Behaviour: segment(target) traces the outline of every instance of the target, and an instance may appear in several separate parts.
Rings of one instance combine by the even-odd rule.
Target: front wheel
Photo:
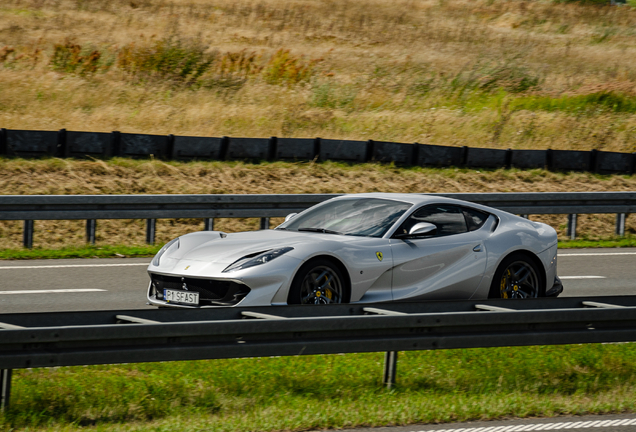
[[[330,261],[325,259],[316,259],[306,263],[299,269],[292,282],[288,297],[288,304],[323,304],[348,303],[349,299],[348,288],[346,285],[346,280],[337,266]]]
[[[512,254],[504,259],[497,269],[492,282],[488,298],[521,299],[543,297],[545,294],[545,285],[542,280],[538,266],[526,254]]]

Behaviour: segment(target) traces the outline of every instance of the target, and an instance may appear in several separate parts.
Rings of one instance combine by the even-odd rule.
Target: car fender
[[[508,213],[500,217],[501,221],[492,234],[484,240],[488,254],[488,261],[482,282],[472,298],[480,299],[487,298],[494,275],[501,262],[509,255],[516,252],[530,253],[538,259],[548,288],[556,275],[556,261],[552,262],[556,255],[557,241],[556,231],[548,225],[538,222],[534,222]]]

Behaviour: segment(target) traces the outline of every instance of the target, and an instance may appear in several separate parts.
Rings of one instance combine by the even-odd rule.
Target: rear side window
[[[463,212],[465,216],[469,231],[474,231],[482,227],[488,218],[489,214],[474,209],[466,208],[462,208]]]
[[[397,233],[408,233],[411,227],[416,224],[422,222],[432,223],[437,227],[436,236],[442,236],[463,233],[468,231],[467,221],[462,210],[458,207],[450,205],[429,205],[418,210],[405,221],[402,226],[398,229]]]

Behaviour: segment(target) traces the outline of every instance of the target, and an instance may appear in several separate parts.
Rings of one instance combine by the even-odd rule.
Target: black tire
[[[302,266],[297,272],[292,281],[288,297],[288,304],[325,304],[348,303],[350,298],[350,290],[348,284],[348,280],[343,274],[339,267],[330,260],[322,258],[318,258],[309,261]]]
[[[519,253],[513,253],[505,258],[498,267],[495,273],[490,287],[489,298],[519,299],[544,297],[546,290],[544,278],[539,267],[532,258],[525,254]]]

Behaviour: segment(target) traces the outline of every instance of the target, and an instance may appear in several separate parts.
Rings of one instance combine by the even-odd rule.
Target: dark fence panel
[[[388,163],[393,162],[398,165],[413,165],[412,157],[414,144],[399,143],[375,141],[372,141],[372,154],[371,160],[378,162]]]
[[[278,138],[277,143],[276,159],[285,160],[312,160],[320,153],[316,151],[316,139]]]
[[[546,167],[547,163],[547,158],[548,150],[511,150],[511,166],[516,168],[529,169],[539,168],[542,169]]]
[[[113,137],[111,133],[81,132],[76,132],[70,131],[66,133],[66,138],[65,157],[71,157],[80,158],[88,156],[104,157],[108,157],[112,156],[112,144]]]
[[[361,163],[365,162],[367,158],[367,142],[363,141],[352,141],[340,140],[320,139],[320,160],[336,160]]]
[[[587,151],[554,150],[553,150],[551,152],[551,160],[549,166],[549,168],[560,171],[587,171],[590,169],[591,161],[591,152]]]
[[[595,171],[599,173],[629,173],[633,172],[634,155],[629,153],[607,152],[600,151],[596,153],[596,164]]]
[[[466,166],[480,168],[499,168],[507,166],[507,157],[508,151],[499,149],[477,148],[468,148],[467,153]]]
[[[457,166],[461,165],[462,159],[462,147],[452,147],[433,145],[418,145],[418,165],[423,166]]]
[[[9,156],[28,157],[35,157],[54,156],[57,154],[58,140],[58,132],[50,131],[36,131],[6,130],[7,153]]]
[[[152,155],[155,157],[165,157],[168,153],[168,137],[159,135],[132,134],[122,133],[120,137],[121,143],[120,156],[139,157],[145,157]]]
[[[222,138],[204,137],[176,136],[175,135],[172,154],[172,159],[207,159],[218,160],[222,158],[221,150],[222,146]]]
[[[260,160],[264,160],[268,159],[270,146],[270,139],[262,138],[229,138],[227,159],[232,160],[245,159]]]
[[[109,133],[70,131],[29,131],[0,129],[0,155],[29,158],[36,157],[105,157],[118,156],[140,158],[152,156],[157,158],[225,160],[335,160],[356,163],[372,161],[401,165],[430,166],[440,167],[463,166],[474,168],[547,168],[560,171],[588,171],[611,174],[616,173],[634,174],[636,166],[636,154],[598,151],[552,150],[511,150],[446,146],[375,141],[356,141],[313,138],[261,138],[169,136],[121,133],[116,131]]]

